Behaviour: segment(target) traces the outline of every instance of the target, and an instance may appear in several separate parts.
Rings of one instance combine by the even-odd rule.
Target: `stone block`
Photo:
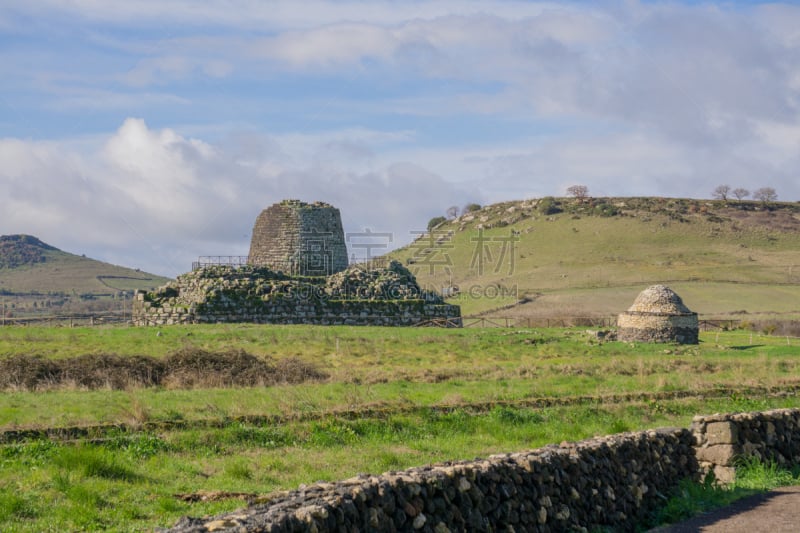
[[[730,421],[708,423],[706,427],[706,442],[709,446],[721,444],[738,444],[738,425]]]
[[[723,444],[718,445],[696,448],[696,456],[698,461],[705,461],[716,465],[731,466],[735,458],[741,454],[741,450],[737,445]]]
[[[713,467],[713,471],[717,484],[722,485],[728,485],[734,482],[736,477],[735,468],[730,466],[723,466],[717,465]]]

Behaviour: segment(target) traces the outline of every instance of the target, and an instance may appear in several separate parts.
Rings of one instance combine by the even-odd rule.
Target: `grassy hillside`
[[[628,307],[638,292],[654,283],[667,283],[681,295],[690,308],[702,314],[727,317],[766,313],[800,317],[800,204],[790,203],[729,202],[663,198],[609,198],[583,199],[548,198],[490,205],[437,226],[430,234],[390,255],[415,268],[420,283],[439,290],[454,284],[462,293],[451,302],[461,304],[465,314],[485,313],[512,316],[583,316],[616,314]]]
[[[0,236],[0,291],[7,301],[7,309],[13,304],[16,314],[32,311],[35,302],[36,309],[62,307],[76,301],[87,301],[108,298],[124,298],[137,289],[151,289],[168,282],[167,278],[99,261],[65,252],[47,244],[34,237],[26,235]]]

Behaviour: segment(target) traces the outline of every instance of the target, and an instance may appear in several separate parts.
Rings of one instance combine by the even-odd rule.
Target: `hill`
[[[461,291],[448,302],[461,304],[464,315],[555,317],[570,316],[609,316],[626,309],[641,289],[658,282],[668,284],[681,295],[690,308],[706,316],[745,319],[747,315],[779,315],[790,318],[800,318],[800,204],[658,198],[548,198],[508,202],[486,206],[444,222],[407,247],[391,252],[390,256],[412,266],[422,286],[438,290],[458,287]]]
[[[152,289],[169,281],[167,278],[103,262],[62,251],[30,235],[0,235],[0,293],[3,297],[6,310],[13,309],[15,316],[45,309],[51,312],[64,311],[98,311],[120,307],[119,301],[129,299],[135,289]]]

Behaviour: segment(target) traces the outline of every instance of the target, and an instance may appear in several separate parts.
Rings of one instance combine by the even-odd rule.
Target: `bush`
[[[540,200],[537,207],[539,212],[543,215],[549,215],[556,214],[562,212],[562,209],[559,202],[555,198],[551,197],[545,197]]]
[[[429,220],[427,227],[429,231],[443,223],[447,220],[444,216],[438,216]]]
[[[600,203],[592,207],[592,214],[597,216],[606,217],[611,217],[615,216],[619,214],[619,210],[612,205],[605,203]]]

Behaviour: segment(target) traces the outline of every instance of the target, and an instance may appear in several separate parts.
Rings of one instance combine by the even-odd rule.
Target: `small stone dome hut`
[[[698,318],[697,313],[690,311],[683,303],[682,299],[668,287],[663,285],[655,285],[645,289],[638,295],[633,304],[626,312],[620,314],[617,321],[618,329],[618,339],[622,341],[655,342],[676,342],[682,344],[697,344],[699,331]]]
[[[340,211],[331,205],[323,202],[308,203],[297,200],[283,200],[262,211],[257,218],[253,230],[248,260],[250,265],[267,267],[271,269],[293,275],[308,276],[328,276],[346,269],[349,264]]]

